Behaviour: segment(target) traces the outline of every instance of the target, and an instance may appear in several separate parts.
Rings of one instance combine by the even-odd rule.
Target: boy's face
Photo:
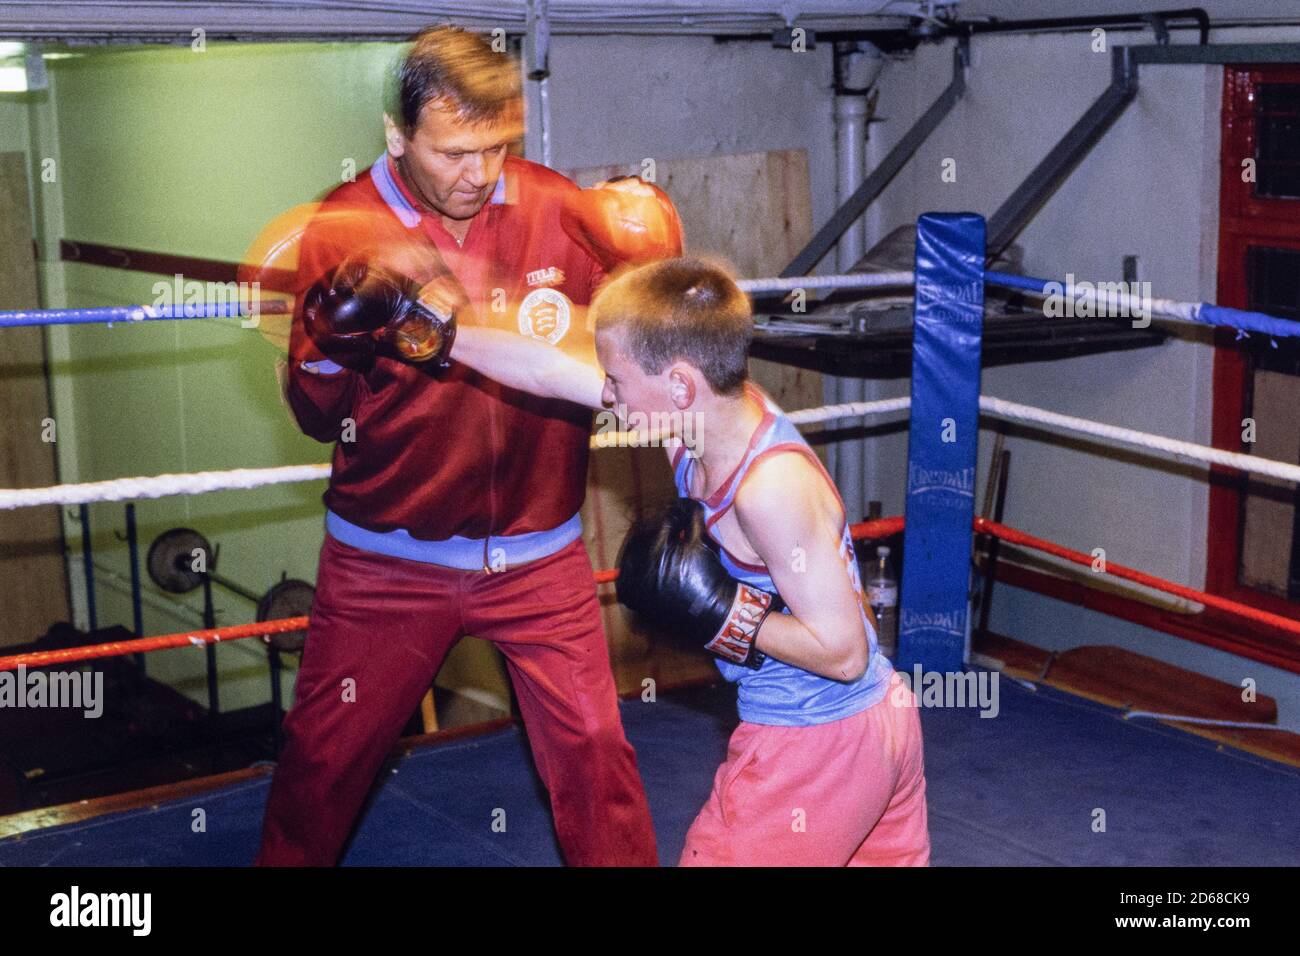
[[[597,356],[606,377],[602,399],[606,406],[620,410],[648,414],[673,410],[670,382],[671,367],[658,375],[649,375],[643,371],[639,363],[625,351],[622,331],[615,329],[598,329],[595,340]]]

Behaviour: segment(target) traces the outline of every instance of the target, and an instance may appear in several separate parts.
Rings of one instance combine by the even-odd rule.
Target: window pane
[[[1300,320],[1300,250],[1253,246],[1247,249],[1247,292],[1249,309],[1287,318]]]
[[[1300,84],[1261,84],[1257,89],[1255,117],[1256,123],[1256,150],[1257,174],[1254,192],[1256,196],[1272,198],[1300,198]]]
[[[1242,501],[1244,522],[1239,580],[1243,585],[1293,600],[1300,598],[1300,512],[1297,485],[1252,474],[1247,479]],[[1246,401],[1247,414],[1255,421],[1256,441],[1246,449],[1250,454],[1300,464],[1300,428],[1295,411],[1300,405],[1300,339],[1253,335],[1245,341],[1254,368]],[[1285,318],[1300,319],[1300,250],[1251,245],[1246,253],[1247,308]]]

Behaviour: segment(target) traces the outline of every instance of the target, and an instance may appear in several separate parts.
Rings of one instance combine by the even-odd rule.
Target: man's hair
[[[688,257],[654,262],[628,271],[607,284],[593,301],[591,309],[597,330],[621,329],[625,351],[647,375],[660,375],[673,361],[683,360],[698,369],[714,393],[727,396],[740,390],[748,378],[747,351],[753,336],[753,317],[749,300],[722,267],[701,258]]]
[[[391,118],[402,126],[408,137],[413,135],[424,107],[430,103],[444,104],[469,123],[492,122],[520,107],[522,94],[518,65],[513,56],[496,52],[482,36],[456,27],[441,26],[428,29],[418,34],[392,74],[386,92],[386,108]]]

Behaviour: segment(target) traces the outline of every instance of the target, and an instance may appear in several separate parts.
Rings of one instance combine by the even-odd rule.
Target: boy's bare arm
[[[562,399],[592,408],[602,408],[604,376],[596,361],[594,349],[588,340],[567,350],[513,332],[488,327],[465,324],[458,327],[450,357],[503,384],[541,397]]]
[[[830,488],[811,463],[798,454],[781,454],[758,463],[741,486],[735,504],[738,522],[751,547],[760,556],[791,614],[769,614],[759,632],[756,646],[765,653],[793,665],[832,679],[846,681],[859,678],[868,665],[868,642],[862,622],[860,597],[853,587],[840,552],[842,511]]]

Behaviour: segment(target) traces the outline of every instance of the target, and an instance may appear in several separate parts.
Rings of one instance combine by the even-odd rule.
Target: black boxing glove
[[[758,670],[766,657],[753,645],[767,615],[785,606],[778,596],[732,579],[708,540],[703,509],[698,500],[679,498],[658,514],[635,523],[620,549],[616,590],[618,600],[667,637],[693,647],[702,647],[724,660]]]
[[[456,311],[468,303],[468,297],[450,274],[425,285],[362,259],[349,259],[338,266],[331,280],[318,282],[308,291],[303,304],[303,322],[308,335],[326,356],[346,367],[365,370],[379,353],[416,363],[436,360],[444,367],[455,337]]]

